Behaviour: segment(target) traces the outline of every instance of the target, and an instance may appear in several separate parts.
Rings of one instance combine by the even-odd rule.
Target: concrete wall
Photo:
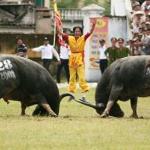
[[[114,36],[118,38],[121,37],[125,39],[126,41],[128,37],[127,32],[127,21],[126,17],[110,17],[108,27],[109,33],[108,31],[109,42],[112,36],[113,38]]]
[[[36,26],[35,33],[38,34],[48,34],[52,33],[52,24],[53,24],[51,16],[50,11],[51,10],[47,9],[43,8],[45,9],[37,9],[36,12]]]
[[[50,8],[50,0],[45,0],[44,5],[45,7]]]
[[[4,5],[0,5],[0,33],[34,33],[35,27],[35,9],[34,5],[27,4],[23,5],[13,4],[15,5],[9,4],[11,5],[8,4]]]
[[[43,40],[45,36],[50,40],[50,44],[53,44],[53,36],[48,34],[0,34],[0,53],[6,53],[13,54],[15,53],[16,43],[17,39],[19,38],[23,39],[24,42],[28,48],[29,52],[29,57],[34,58],[39,58],[40,56],[40,55],[31,51],[30,52],[31,48],[36,47],[43,44]]]

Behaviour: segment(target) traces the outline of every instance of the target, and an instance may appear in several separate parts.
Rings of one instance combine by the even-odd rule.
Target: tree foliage
[[[61,8],[67,8],[65,9],[72,8],[81,8],[85,6],[93,3],[101,6],[105,8],[105,15],[109,15],[110,11],[110,0],[60,0],[58,3],[58,7]]]

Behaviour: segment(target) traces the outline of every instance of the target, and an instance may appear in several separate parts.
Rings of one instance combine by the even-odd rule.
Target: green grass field
[[[150,103],[149,98],[144,99],[140,99],[138,105],[138,114],[143,116],[145,119],[133,119],[129,118],[131,111],[129,102],[121,103],[120,104],[125,113],[125,117],[121,119],[113,118],[112,117],[104,119],[101,119],[97,113],[92,109],[81,105],[74,102],[68,102],[67,99],[62,101],[60,109],[60,115],[58,118],[42,117],[32,117],[31,114],[34,107],[27,108],[26,114],[29,114],[29,117],[20,117],[20,103],[11,101],[9,105],[1,100],[0,105],[0,150],[150,150],[150,108],[149,110]],[[94,103],[94,93],[95,89],[92,89],[87,96],[90,101]],[[67,89],[60,89],[61,93]],[[80,93],[75,96],[79,97]]]

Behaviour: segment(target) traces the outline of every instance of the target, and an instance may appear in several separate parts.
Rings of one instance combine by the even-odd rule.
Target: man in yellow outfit
[[[95,25],[95,21],[93,24],[90,32],[84,35],[82,33],[82,28],[78,26],[73,28],[73,30],[74,36],[70,36],[61,32],[60,29],[57,29],[59,34],[61,34],[62,35],[64,40],[69,43],[71,54],[69,58],[69,67],[70,75],[69,86],[68,88],[69,92],[74,93],[76,92],[76,88],[77,78],[79,81],[79,85],[82,90],[83,93],[87,92],[89,89],[89,87],[85,79],[84,59],[84,49],[85,43],[87,39],[92,33],[94,29]]]

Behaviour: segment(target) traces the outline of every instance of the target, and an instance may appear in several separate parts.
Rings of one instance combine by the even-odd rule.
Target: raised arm
[[[89,33],[92,34],[95,28],[96,22],[96,21],[95,19],[92,23],[92,25]]]
[[[92,34],[95,28],[96,22],[96,20],[92,22],[92,27],[91,25],[90,33],[89,31],[86,35],[85,33],[85,38],[83,39],[87,40],[90,35]]]
[[[61,27],[57,27],[57,37],[60,38],[61,37],[64,41],[68,42],[68,39],[69,35],[65,33],[63,33],[63,29]]]

